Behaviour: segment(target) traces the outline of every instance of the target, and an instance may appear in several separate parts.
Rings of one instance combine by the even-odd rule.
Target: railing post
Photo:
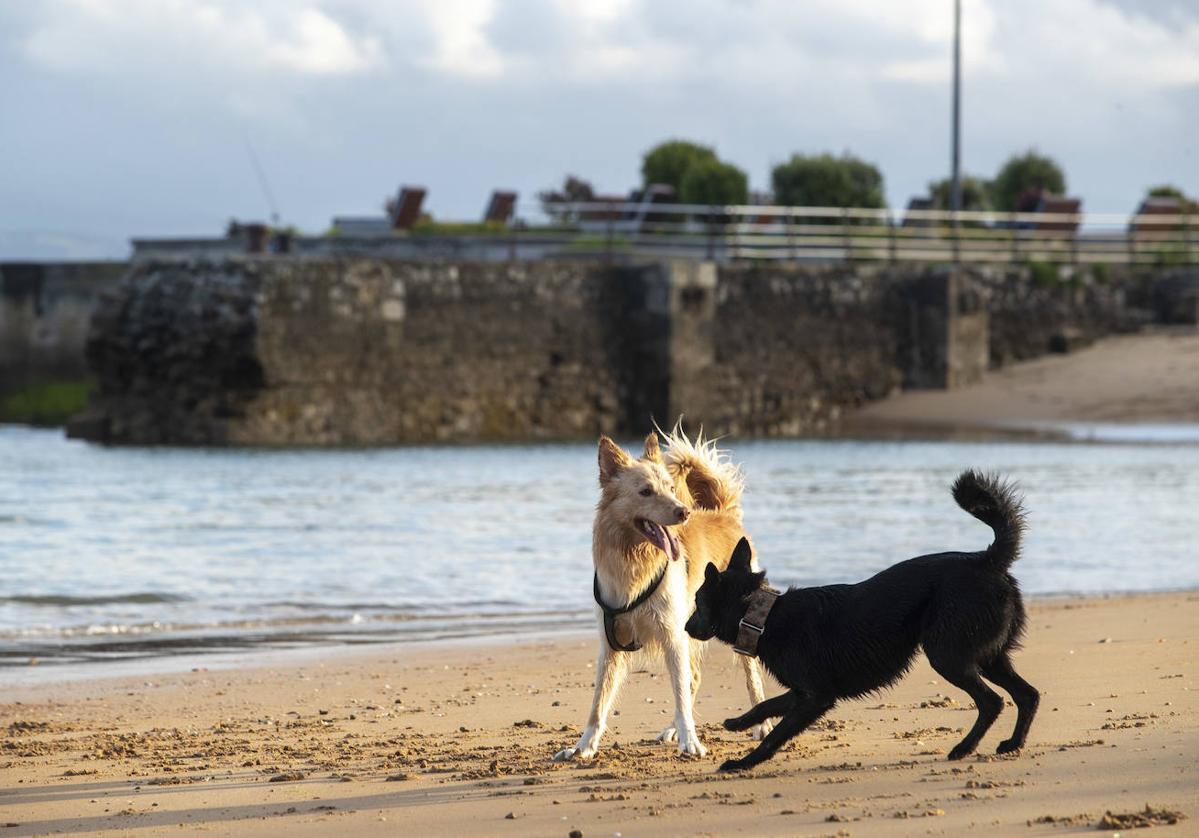
[[[959,227],[960,223],[958,216],[958,210],[954,209],[951,212],[951,244],[953,263],[956,268],[960,263],[960,231]]]
[[[614,204],[609,204],[609,208],[607,212],[606,249],[606,258],[608,263],[611,264],[614,258],[613,250],[614,246],[614,215],[616,211]]]
[[[1016,265],[1019,261],[1019,253],[1018,228],[1015,221],[1009,219],[1009,227],[1012,245],[1011,252],[1011,262]]]
[[[1077,215],[1073,217],[1071,241],[1072,251],[1072,262],[1076,269],[1080,264],[1080,255],[1079,228],[1081,225],[1081,220]]]
[[[898,263],[897,251],[897,245],[896,226],[894,216],[888,211],[887,220],[889,244],[890,262],[893,268]]]
[[[1191,202],[1184,197],[1182,200],[1182,250],[1185,255],[1185,260],[1188,265],[1194,265],[1191,250]]]
[[[799,263],[799,252],[798,239],[795,230],[795,214],[793,209],[789,209],[785,217],[786,232],[792,254],[792,260]]]
[[[735,261],[740,255],[740,235],[739,224],[732,222],[730,215],[724,212],[723,207],[721,212],[717,217],[717,223],[720,234],[719,238],[727,261]],[[731,222],[733,226],[733,233],[729,232]]]
[[[711,211],[711,207],[709,205],[709,211],[707,215],[707,229],[708,233],[707,250],[707,258],[713,261],[715,250],[715,228],[716,224],[714,215]]]
[[[852,249],[851,240],[849,234],[849,223],[848,225],[849,215],[848,208],[842,208],[841,213],[843,248],[843,257],[844,261],[848,262],[852,261]]]

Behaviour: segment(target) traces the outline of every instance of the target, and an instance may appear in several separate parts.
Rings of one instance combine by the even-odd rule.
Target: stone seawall
[[[995,367],[1040,356],[1048,351],[1066,351],[1108,334],[1134,330],[1154,318],[1149,298],[1151,288],[1160,281],[1162,271],[1131,270],[1124,266],[1112,268],[1044,266],[1037,271],[1026,265],[980,267],[971,272],[985,297],[990,320],[990,364]]]
[[[709,358],[707,367],[692,366],[684,388],[675,387],[671,415],[681,413],[723,433],[794,436],[829,431],[845,411],[904,387],[958,387],[980,380],[987,366],[987,319],[974,283],[967,277],[944,269],[838,265],[802,267],[770,265],[721,268],[715,275],[707,344],[683,354],[687,358]],[[686,290],[675,321],[688,321]]]
[[[870,271],[848,267],[788,268],[770,267],[723,268],[715,274],[709,338],[709,364],[690,377],[692,386],[675,400],[674,410],[714,431],[747,435],[796,435],[824,429],[846,407],[883,396],[904,382],[894,312],[900,292],[910,290],[904,278],[879,269]]]
[[[904,386],[956,387],[978,379],[996,356],[994,320],[995,289],[1030,283],[1026,278],[916,266],[720,266],[696,261],[611,267],[584,261],[505,263],[423,263],[373,259],[247,258],[238,260],[140,262],[96,312],[87,351],[99,385],[91,407],[71,425],[72,434],[115,444],[363,445],[450,441],[561,439],[644,432],[653,419],[665,425],[681,414],[714,434],[799,435],[824,431],[846,410]],[[1096,331],[1127,321],[1123,298],[1110,295],[1097,301]],[[1050,336],[1012,326],[1001,332],[1009,345],[1049,347]],[[1060,305],[1059,330],[1069,323],[1071,302]],[[1018,311],[1023,302],[1009,302],[1000,312]]]
[[[471,264],[409,264],[372,260],[270,260],[205,263],[155,263],[135,266],[119,294],[99,308],[87,353],[100,381],[92,408],[71,427],[78,435],[114,442],[338,445],[478,439],[509,440],[576,437],[621,428],[626,368],[619,360],[626,336],[618,331],[619,283],[596,282],[593,268],[583,263]]]

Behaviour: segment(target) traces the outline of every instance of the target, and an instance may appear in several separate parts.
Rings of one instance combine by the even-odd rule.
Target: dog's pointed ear
[[[705,568],[705,583],[711,583],[719,578],[720,572],[714,563],[709,562]]]
[[[629,465],[632,461],[628,454],[618,445],[606,435],[601,435],[598,445],[599,481],[602,486],[612,479],[620,469]]]
[[[643,458],[659,464],[663,462],[657,434],[652,430],[647,436],[645,440]]]
[[[739,541],[734,550],[730,559],[729,568],[738,571],[749,572],[751,569],[751,563],[753,555],[751,546],[747,538],[743,536]]]

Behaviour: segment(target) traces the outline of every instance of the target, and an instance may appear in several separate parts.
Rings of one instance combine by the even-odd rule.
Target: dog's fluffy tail
[[[679,491],[690,496],[691,505],[699,508],[741,513],[740,500],[744,483],[739,467],[729,461],[726,453],[716,447],[714,440],[703,440],[702,429],[692,441],[677,423],[669,433],[663,432],[666,442],[664,458],[668,470],[675,479]]]
[[[995,538],[984,554],[984,560],[990,564],[1005,570],[1019,557],[1025,518],[1021,497],[1012,484],[992,474],[985,474],[972,470],[967,470],[958,477],[952,488],[953,498],[961,508],[992,528]]]

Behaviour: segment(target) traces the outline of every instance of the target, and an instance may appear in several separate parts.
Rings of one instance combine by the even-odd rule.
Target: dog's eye
[[[640,495],[647,497],[652,495],[653,491],[652,487],[647,486],[640,490]]]

